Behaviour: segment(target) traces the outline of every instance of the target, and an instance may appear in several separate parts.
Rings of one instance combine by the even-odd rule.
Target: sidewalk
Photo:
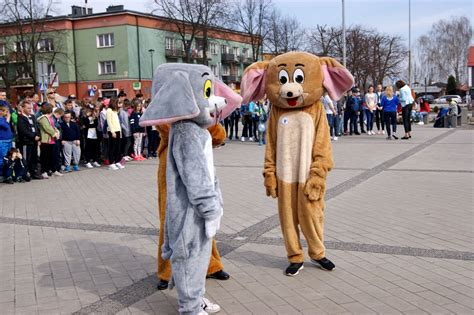
[[[277,215],[276,201],[265,196],[262,173],[264,147],[251,143],[231,142],[215,151],[215,160],[225,203],[222,228],[217,238],[225,268],[232,278],[223,282],[207,280],[207,295],[222,307],[220,314],[471,314],[474,310],[474,244],[473,240],[474,134],[473,129],[436,129],[426,126],[414,126],[413,139],[406,141],[386,141],[384,136],[346,136],[333,143],[335,166],[328,179],[326,222],[327,255],[337,266],[333,272],[326,272],[306,262],[304,270],[294,279],[282,274],[287,263]],[[0,185],[0,314],[78,314],[99,313],[142,314],[177,314],[176,291],[156,291],[157,211],[156,160],[128,163],[125,170],[113,172],[104,168],[71,173],[59,178],[32,182],[28,184]]]

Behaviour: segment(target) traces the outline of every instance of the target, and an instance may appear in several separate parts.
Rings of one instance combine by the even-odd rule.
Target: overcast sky
[[[368,26],[389,34],[400,34],[407,42],[408,38],[408,7],[409,0],[345,0],[346,18],[346,25],[358,24]],[[474,7],[474,0],[411,0],[412,32],[412,44],[416,42],[417,38],[430,30],[432,24],[438,20],[463,15],[471,19],[471,25],[473,25]],[[304,27],[313,27],[319,24],[324,24],[337,26],[342,24],[342,0],[273,0],[274,5],[284,13],[298,18]],[[103,12],[107,6],[123,4],[126,9],[145,12],[150,12],[152,0],[88,0],[88,6],[93,8],[94,13]],[[60,14],[69,14],[71,5],[84,5],[85,0],[55,0],[56,6]]]

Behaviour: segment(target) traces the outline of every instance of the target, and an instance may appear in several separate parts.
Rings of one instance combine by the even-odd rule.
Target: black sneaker
[[[27,175],[25,175],[24,177],[23,175],[23,180],[26,182],[30,182],[31,181],[31,177]]]
[[[286,275],[289,276],[294,276],[298,275],[300,270],[304,269],[304,263],[290,263],[290,264],[287,268],[285,272]]]
[[[400,139],[394,134],[391,136],[396,140]]]
[[[330,271],[334,269],[335,267],[335,266],[331,261],[324,257],[325,258],[319,259],[321,260],[310,259],[311,262],[315,265],[319,266],[323,269]]]
[[[25,182],[23,178],[21,177],[17,178],[16,181],[17,183],[21,183]]]
[[[168,281],[160,279],[159,284],[158,282],[157,289],[160,290],[166,290],[168,287]]]
[[[3,180],[5,181],[2,181],[6,184],[14,184],[13,178],[11,177],[9,177]]]
[[[226,272],[222,270],[221,270],[207,276],[206,278],[210,278],[220,280],[228,280],[230,277],[230,275]]]

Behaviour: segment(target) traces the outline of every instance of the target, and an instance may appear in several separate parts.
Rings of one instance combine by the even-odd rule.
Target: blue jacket
[[[397,111],[397,107],[399,103],[399,101],[398,97],[394,95],[392,99],[390,100],[385,96],[382,97],[381,105],[383,108],[384,112],[395,112]]]
[[[346,105],[350,112],[355,113],[359,111],[360,111],[360,100],[359,98],[354,96],[350,96],[347,101]]]
[[[79,126],[74,122],[70,121],[69,126],[64,122],[61,122],[60,125],[61,125],[62,135],[61,140],[64,141],[71,141],[80,140],[80,134],[81,134]]]
[[[10,142],[13,138],[13,134],[11,128],[10,123],[8,123],[5,117],[0,117],[0,140],[10,140]]]

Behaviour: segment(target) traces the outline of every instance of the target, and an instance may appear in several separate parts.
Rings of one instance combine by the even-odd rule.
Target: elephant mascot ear
[[[166,77],[166,81],[158,88],[146,110],[141,118],[139,123],[141,127],[167,124],[171,124],[177,121],[187,119],[191,119],[198,116],[200,112],[199,108],[197,104],[189,78],[189,73],[182,71],[174,71]]]

